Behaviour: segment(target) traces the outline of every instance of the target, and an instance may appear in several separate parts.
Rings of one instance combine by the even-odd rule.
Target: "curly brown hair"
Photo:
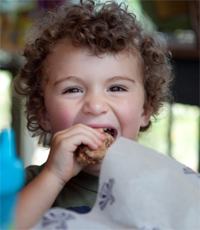
[[[31,40],[25,46],[23,55],[26,59],[25,65],[20,69],[19,74],[13,79],[13,88],[15,92],[26,99],[27,129],[32,132],[32,136],[39,136],[39,143],[49,147],[52,134],[41,127],[37,118],[37,112],[45,108],[43,93],[44,86],[43,81],[44,76],[43,71],[44,62],[48,54],[50,54],[54,46],[62,39],[67,39],[71,40],[74,46],[87,46],[96,55],[104,53],[116,53],[125,50],[131,51],[137,53],[141,61],[143,70],[143,82],[146,95],[146,101],[144,106],[148,109],[151,107],[153,111],[152,116],[157,115],[159,110],[162,106],[164,101],[168,101],[171,96],[169,86],[172,80],[172,70],[170,62],[170,54],[166,47],[166,43],[162,36],[157,33],[151,34],[146,34],[143,29],[141,23],[137,20],[135,15],[128,12],[128,7],[124,4],[118,4],[114,2],[98,3],[88,0],[84,2],[81,0],[79,4],[65,4],[54,11],[47,11],[35,25],[32,31]],[[146,131],[151,125],[151,120],[146,127],[141,127],[139,131]]]

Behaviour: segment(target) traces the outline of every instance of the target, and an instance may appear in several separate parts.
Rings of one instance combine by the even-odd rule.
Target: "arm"
[[[46,169],[44,168],[39,175],[24,188],[20,193],[19,197],[19,201],[17,209],[17,213],[16,228],[19,229],[28,229],[36,224],[48,209],[50,209],[54,201],[59,193],[62,189],[63,186],[55,176],[55,175],[50,172]]]
[[[50,153],[44,168],[36,178],[32,181],[20,192],[19,201],[17,209],[17,213],[16,226],[17,229],[28,229],[32,227],[39,221],[46,211],[50,209],[57,196],[64,186],[70,179],[76,175],[82,170],[84,166],[79,165],[76,161],[74,154],[76,149],[80,144],[84,144],[93,150],[94,150],[101,146],[105,137],[106,136],[102,135],[103,130],[95,130],[91,128],[81,124],[79,124],[70,128],[66,130],[60,131],[53,136],[52,141]]]

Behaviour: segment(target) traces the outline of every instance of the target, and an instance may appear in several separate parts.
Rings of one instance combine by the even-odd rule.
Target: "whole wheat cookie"
[[[114,139],[110,134],[106,133],[104,133],[106,137],[106,138],[104,141],[102,146],[96,150],[92,150],[88,148],[88,147],[84,145],[80,145],[77,150],[76,152],[77,156],[76,159],[78,163],[82,165],[87,164],[98,164],[102,163],[104,157],[107,150],[114,141]]]

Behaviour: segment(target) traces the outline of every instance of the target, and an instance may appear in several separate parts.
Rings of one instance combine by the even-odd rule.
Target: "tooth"
[[[115,131],[111,128],[103,128],[104,131],[113,131],[113,132]]]

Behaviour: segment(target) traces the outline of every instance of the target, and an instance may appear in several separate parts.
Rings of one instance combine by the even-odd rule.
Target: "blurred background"
[[[129,11],[133,12],[143,24],[148,31],[159,31],[165,34],[173,57],[173,62],[175,74],[175,81],[172,90],[175,98],[173,104],[165,104],[151,130],[140,136],[139,143],[151,148],[163,154],[168,155],[196,171],[200,171],[200,119],[199,96],[199,37],[200,29],[199,24],[200,0],[177,1],[173,0],[168,1],[162,0],[127,0],[129,7]],[[31,138],[26,128],[26,121],[23,104],[19,99],[13,97],[10,87],[10,83],[17,73],[21,62],[20,49],[24,45],[26,36],[34,20],[40,11],[51,9],[61,4],[67,0],[0,0],[0,100],[0,130],[12,126],[16,134],[16,142],[17,152],[19,156],[24,162],[25,166],[32,164],[42,164],[48,156],[49,150],[41,147],[37,146],[37,139]]]

